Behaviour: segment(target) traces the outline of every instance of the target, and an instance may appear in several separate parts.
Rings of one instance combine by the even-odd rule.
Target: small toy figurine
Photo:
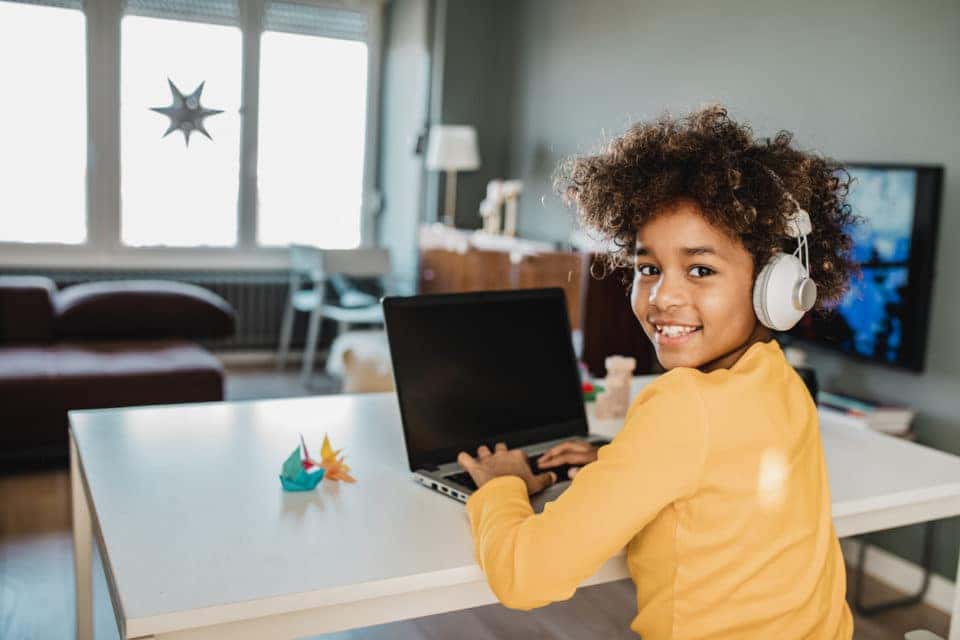
[[[501,192],[502,180],[491,180],[487,186],[486,198],[481,201],[479,209],[483,222],[483,231],[492,234],[499,234],[501,231],[501,209],[503,202],[503,198]]]
[[[517,225],[517,208],[519,196],[523,189],[523,182],[519,180],[508,180],[501,183],[501,195],[505,203],[505,213],[503,235],[512,237],[516,235]]]
[[[321,461],[317,462],[311,458],[301,433],[301,443],[290,455],[284,463],[279,477],[282,487],[288,491],[308,491],[314,489],[323,478],[335,481],[343,480],[347,482],[356,482],[348,473],[349,468],[343,461],[344,457],[336,458],[340,451],[334,451],[326,434],[321,452]]]
[[[629,407],[630,397],[630,383],[632,374],[636,366],[636,361],[633,357],[614,356],[605,358],[605,366],[607,370],[607,375],[604,381],[605,389],[596,395],[595,418],[602,419],[619,418],[625,416]]]

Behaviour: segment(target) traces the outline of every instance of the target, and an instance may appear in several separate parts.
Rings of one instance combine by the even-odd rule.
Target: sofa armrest
[[[0,276],[0,344],[9,343],[48,343],[54,338],[54,299],[57,289],[56,285],[51,279],[37,276]]]
[[[65,288],[55,298],[56,315],[55,332],[58,337],[77,339],[98,338],[218,338],[232,336],[235,326],[235,311],[223,298],[204,288],[180,282],[157,280],[126,280],[85,283]]]

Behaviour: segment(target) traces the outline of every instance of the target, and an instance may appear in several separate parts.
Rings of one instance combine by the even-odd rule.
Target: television
[[[943,168],[939,166],[852,163],[845,165],[853,179],[847,201],[862,222],[848,229],[853,239],[852,255],[862,274],[852,279],[849,290],[841,302],[825,314],[809,313],[790,333],[794,337],[833,349],[856,358],[917,372],[924,368],[941,199]]]

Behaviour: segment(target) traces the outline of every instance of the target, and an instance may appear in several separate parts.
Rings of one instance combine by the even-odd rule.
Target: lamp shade
[[[456,125],[435,125],[430,128],[426,160],[426,167],[431,170],[452,170],[457,171],[478,169],[480,164],[475,127],[470,126]]]

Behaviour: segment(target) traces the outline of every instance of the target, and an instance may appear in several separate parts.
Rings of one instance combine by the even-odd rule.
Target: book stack
[[[907,407],[903,406],[878,403],[873,401],[828,392],[820,391],[817,396],[818,404],[822,410],[835,411],[859,422],[864,426],[888,434],[898,436],[905,436],[909,434],[915,412]]]

